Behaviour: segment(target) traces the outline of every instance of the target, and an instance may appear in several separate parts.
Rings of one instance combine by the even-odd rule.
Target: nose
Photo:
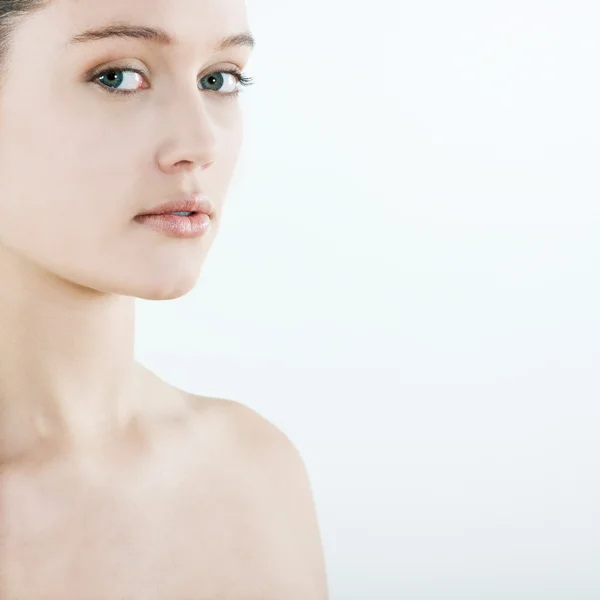
[[[185,104],[181,102],[172,102],[170,113],[162,118],[162,129],[165,133],[164,140],[157,154],[156,160],[159,167],[165,174],[171,174],[198,169],[204,170],[210,167],[216,161],[217,141],[211,121],[210,114],[197,96]]]

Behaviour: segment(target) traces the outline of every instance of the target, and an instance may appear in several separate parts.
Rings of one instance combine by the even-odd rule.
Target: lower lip
[[[200,237],[206,233],[211,224],[211,220],[209,216],[203,213],[198,212],[188,216],[168,214],[136,216],[134,220],[138,223],[148,227],[158,232],[166,234],[170,236],[182,238],[195,238]]]

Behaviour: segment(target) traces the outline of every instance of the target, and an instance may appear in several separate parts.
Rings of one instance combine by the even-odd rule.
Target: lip
[[[139,217],[153,215],[164,215],[175,212],[188,212],[201,213],[212,217],[214,209],[212,204],[206,195],[198,192],[194,193],[182,194],[175,198],[156,206],[140,214],[135,218]]]
[[[184,216],[168,214],[156,214],[138,215],[134,220],[139,224],[170,237],[185,238],[199,238],[206,234],[212,225],[211,217],[205,213],[200,212],[196,212],[188,216]]]

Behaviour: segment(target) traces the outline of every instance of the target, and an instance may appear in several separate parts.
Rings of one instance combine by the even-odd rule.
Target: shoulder
[[[234,400],[210,397],[191,396],[190,404],[203,429],[208,428],[243,459],[247,466],[257,468],[266,476],[289,479],[293,478],[306,485],[308,477],[304,462],[298,450],[286,434],[267,419],[245,404]]]
[[[213,429],[217,431],[240,466],[246,473],[260,497],[272,523],[273,528],[281,538],[282,561],[284,552],[290,563],[297,564],[302,574],[300,578],[307,591],[305,597],[317,600],[328,600],[324,554],[317,514],[310,481],[305,463],[298,449],[284,432],[248,406],[234,400],[195,397],[191,400]]]

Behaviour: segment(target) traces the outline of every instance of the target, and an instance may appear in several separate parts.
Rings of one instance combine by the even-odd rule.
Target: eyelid
[[[132,71],[137,73],[147,78],[151,75],[149,73],[130,63],[112,64],[108,63],[108,64],[101,67],[94,68],[93,70],[89,71],[85,77],[91,81],[95,79],[100,75],[106,71],[114,70],[123,71]]]
[[[129,70],[140,74],[147,78],[150,77],[149,71],[141,68],[129,62],[113,64],[110,62],[100,67],[96,67],[90,70],[86,74],[86,78],[91,81],[106,70],[114,69],[117,70]],[[222,63],[218,63],[199,72],[197,76],[201,77],[216,72],[230,71],[232,68],[242,74],[244,67],[233,61],[227,63],[227,61],[223,61]]]

